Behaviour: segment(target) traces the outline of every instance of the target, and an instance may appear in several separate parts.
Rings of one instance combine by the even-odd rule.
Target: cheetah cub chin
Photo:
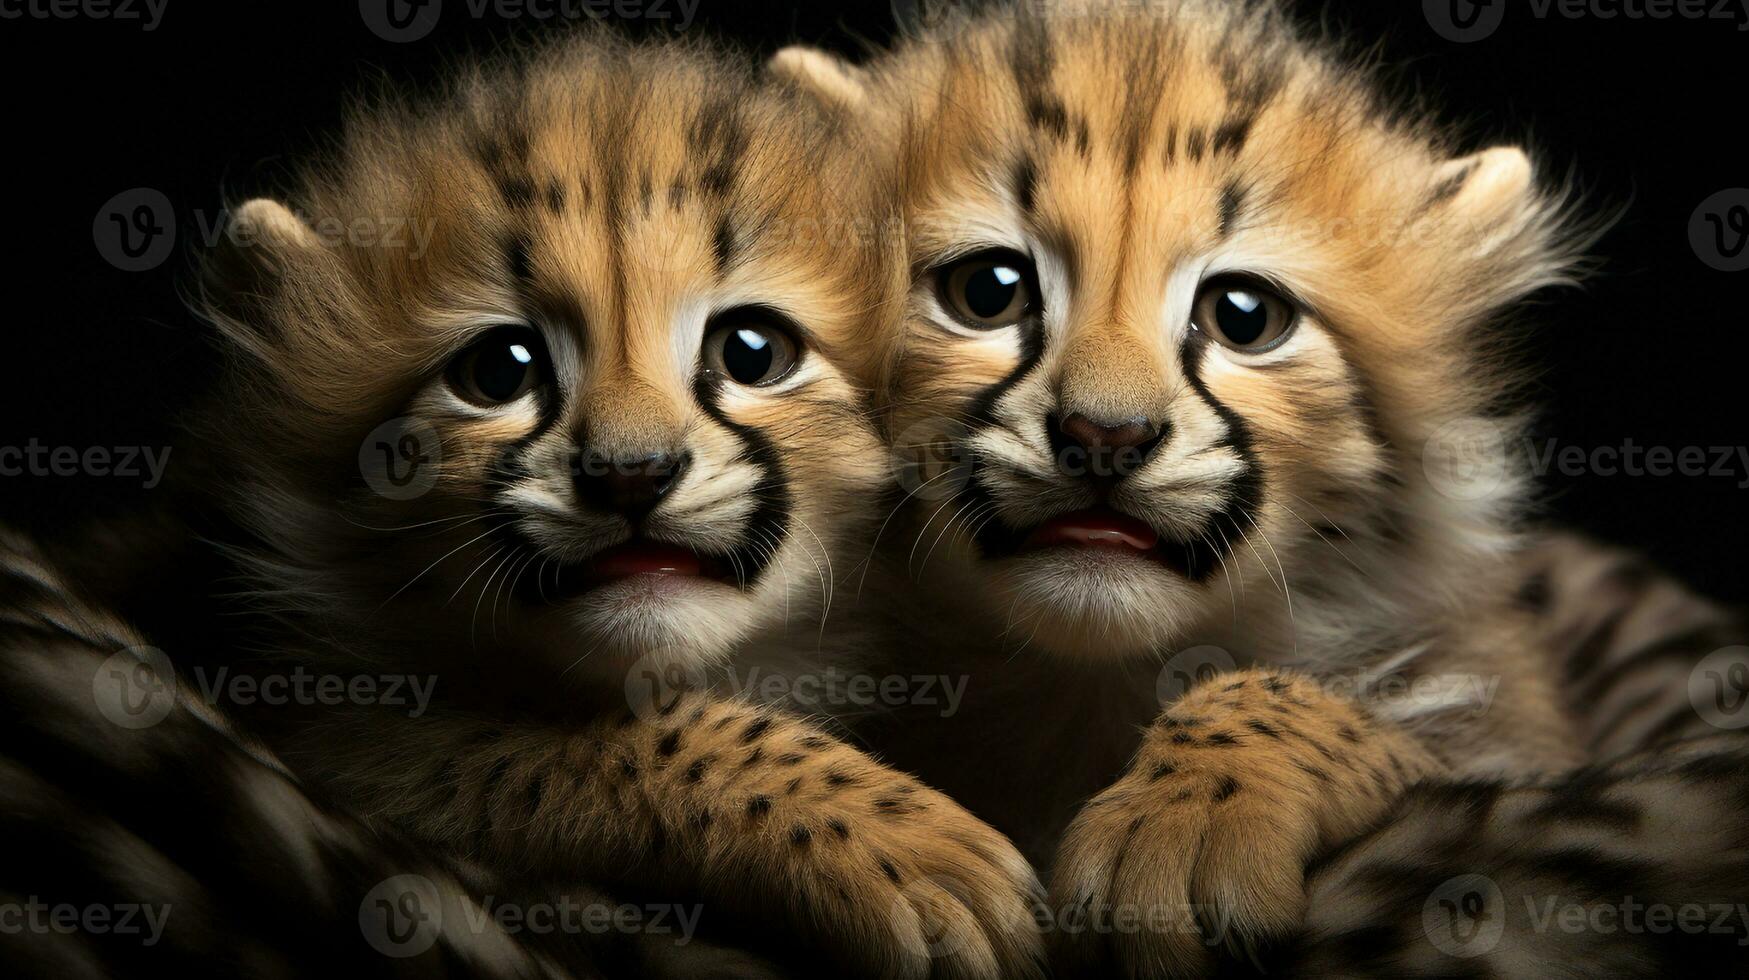
[[[1402,784],[1437,767],[1471,775],[1562,770],[1582,760],[1551,669],[1512,593],[1526,483],[1510,458],[1517,382],[1497,316],[1536,290],[1565,281],[1583,243],[1520,149],[1461,152],[1453,135],[1386,109],[1372,80],[1322,43],[1309,42],[1275,4],[1181,0],[1021,2],[945,18],[867,67],[847,67],[816,51],[786,51],[778,66],[869,121],[896,150],[913,282],[888,424],[895,450],[910,460],[906,500],[883,533],[874,571],[910,601],[889,622],[895,671],[919,664],[970,679],[956,715],[909,708],[870,723],[884,756],[942,786],[1055,870],[1058,909],[1093,899],[1143,915],[1191,910],[1231,924],[1228,940],[1266,939],[1298,920],[1303,861],[1379,816]],[[1198,936],[1168,929],[1098,944],[1138,976],[1192,968]],[[1225,674],[1270,669],[1233,689]]]
[[[787,622],[813,646],[835,556],[868,535],[888,465],[867,406],[902,304],[904,261],[892,229],[895,191],[864,131],[835,104],[697,45],[646,49],[583,35],[465,71],[438,100],[380,100],[356,111],[335,153],[305,171],[285,200],[254,199],[234,209],[226,241],[204,263],[203,306],[230,354],[222,389],[203,425],[211,482],[243,535],[231,553],[261,607],[255,644],[279,660],[342,674],[385,671],[435,678],[435,706],[418,716],[365,705],[252,713],[287,758],[357,808],[431,842],[546,881],[587,880],[706,900],[704,928],[738,919],[862,975],[1021,977],[1037,972],[1033,872],[1007,840],[950,800],[806,723],[683,683],[749,647],[782,647]]]

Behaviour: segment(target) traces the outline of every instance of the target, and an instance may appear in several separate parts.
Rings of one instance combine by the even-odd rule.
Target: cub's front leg
[[[592,879],[700,902],[704,929],[737,928],[727,939],[772,936],[768,950],[833,963],[837,975],[880,977],[1026,977],[1040,975],[1043,956],[1035,911],[1041,890],[1029,865],[1007,839],[946,797],[799,719],[696,691],[646,717],[627,712],[574,728],[501,726],[493,720],[434,714],[347,740],[355,754],[336,776],[363,809],[409,828],[424,838],[536,878]]]
[[[1219,944],[1243,947],[1289,933],[1303,921],[1305,864],[1328,846],[1356,836],[1382,815],[1405,785],[1440,768],[1432,755],[1406,733],[1371,719],[1358,704],[1326,694],[1314,681],[1287,673],[1257,669],[1215,677],[1170,706],[1149,729],[1129,770],[1116,784],[1090,801],[1065,834],[1052,875],[1052,906],[1057,915],[1056,952],[1072,975],[1191,976],[1207,973]]]

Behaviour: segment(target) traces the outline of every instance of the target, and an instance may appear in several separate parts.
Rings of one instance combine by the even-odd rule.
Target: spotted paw
[[[1131,768],[1116,784],[1089,802],[1064,836],[1052,876],[1052,903],[1058,917],[1054,952],[1070,975],[1169,977],[1203,975],[1222,946],[1241,952],[1291,931],[1303,921],[1305,864],[1324,848],[1356,835],[1381,816],[1407,783],[1438,768],[1431,755],[1405,733],[1370,719],[1358,705],[1327,694],[1309,680],[1282,673],[1255,670],[1216,677],[1169,708],[1149,730]]]

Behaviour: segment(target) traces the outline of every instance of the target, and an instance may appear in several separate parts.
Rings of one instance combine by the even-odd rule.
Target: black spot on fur
[[[1515,599],[1519,605],[1533,612],[1541,612],[1547,610],[1552,597],[1551,586],[1546,574],[1539,573],[1529,577],[1521,586]]]
[[[1207,153],[1209,138],[1208,131],[1202,127],[1192,127],[1186,132],[1185,147],[1187,153],[1193,161],[1201,161]]]
[[[705,756],[696,760],[688,766],[684,777],[688,783],[696,783],[701,781],[712,760],[712,756]]]
[[[1232,797],[1239,789],[1239,783],[1231,776],[1223,778],[1215,790],[1212,798],[1215,803],[1223,802]]]
[[[771,727],[771,720],[767,718],[759,718],[748,725],[740,739],[741,745],[749,744],[761,737]]]
[[[500,197],[506,207],[516,210],[527,209],[534,203],[536,192],[534,182],[526,176],[501,175],[496,178],[494,183]]]
[[[1245,115],[1226,119],[1215,131],[1212,143],[1214,151],[1218,154],[1236,154],[1242,151],[1248,140],[1255,120],[1253,116]]]
[[[752,798],[748,803],[746,808],[749,819],[756,821],[768,814],[771,808],[771,799],[763,794]]]
[[[902,884],[902,880],[900,874],[895,866],[887,858],[880,858],[878,862],[880,868],[883,873],[890,881],[896,885]]]
[[[851,835],[850,828],[841,820],[834,818],[827,822],[827,827],[842,840],[848,840]]]
[[[526,284],[533,279],[530,253],[531,245],[526,234],[518,232],[509,236],[504,244],[507,268],[515,281]]]
[[[1031,217],[1035,211],[1038,174],[1035,161],[1028,156],[1023,158],[1016,164],[1014,176],[1014,194],[1024,215]]]
[[[681,732],[676,730],[670,732],[659,741],[657,748],[658,755],[665,758],[671,757],[677,753],[681,745]]]
[[[713,252],[717,273],[719,277],[732,267],[736,257],[737,241],[732,224],[726,216],[719,216],[713,235]]]
[[[1176,773],[1176,767],[1168,763],[1159,763],[1153,769],[1149,777],[1151,781],[1156,781],[1169,775]]]
[[[812,832],[807,828],[800,825],[792,827],[790,837],[792,844],[798,847],[806,847],[812,842]]]
[[[1026,106],[1029,125],[1059,141],[1066,139],[1069,134],[1069,123],[1067,111],[1063,105],[1053,97],[1037,94],[1029,99]]]
[[[1222,238],[1226,238],[1232,233],[1244,201],[1244,192],[1236,182],[1230,182],[1223,188],[1219,205],[1219,233]]]

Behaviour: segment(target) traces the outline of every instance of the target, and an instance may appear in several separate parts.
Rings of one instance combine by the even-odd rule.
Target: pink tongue
[[[1159,539],[1157,532],[1140,520],[1109,509],[1099,509],[1061,514],[1035,529],[1025,541],[1025,548],[1041,548],[1055,546],[1103,546],[1126,547],[1139,551],[1147,551],[1157,546]]]
[[[590,570],[602,579],[616,579],[641,574],[696,576],[703,574],[700,559],[694,552],[687,548],[645,541],[635,541],[608,549],[596,555],[590,562]]]

